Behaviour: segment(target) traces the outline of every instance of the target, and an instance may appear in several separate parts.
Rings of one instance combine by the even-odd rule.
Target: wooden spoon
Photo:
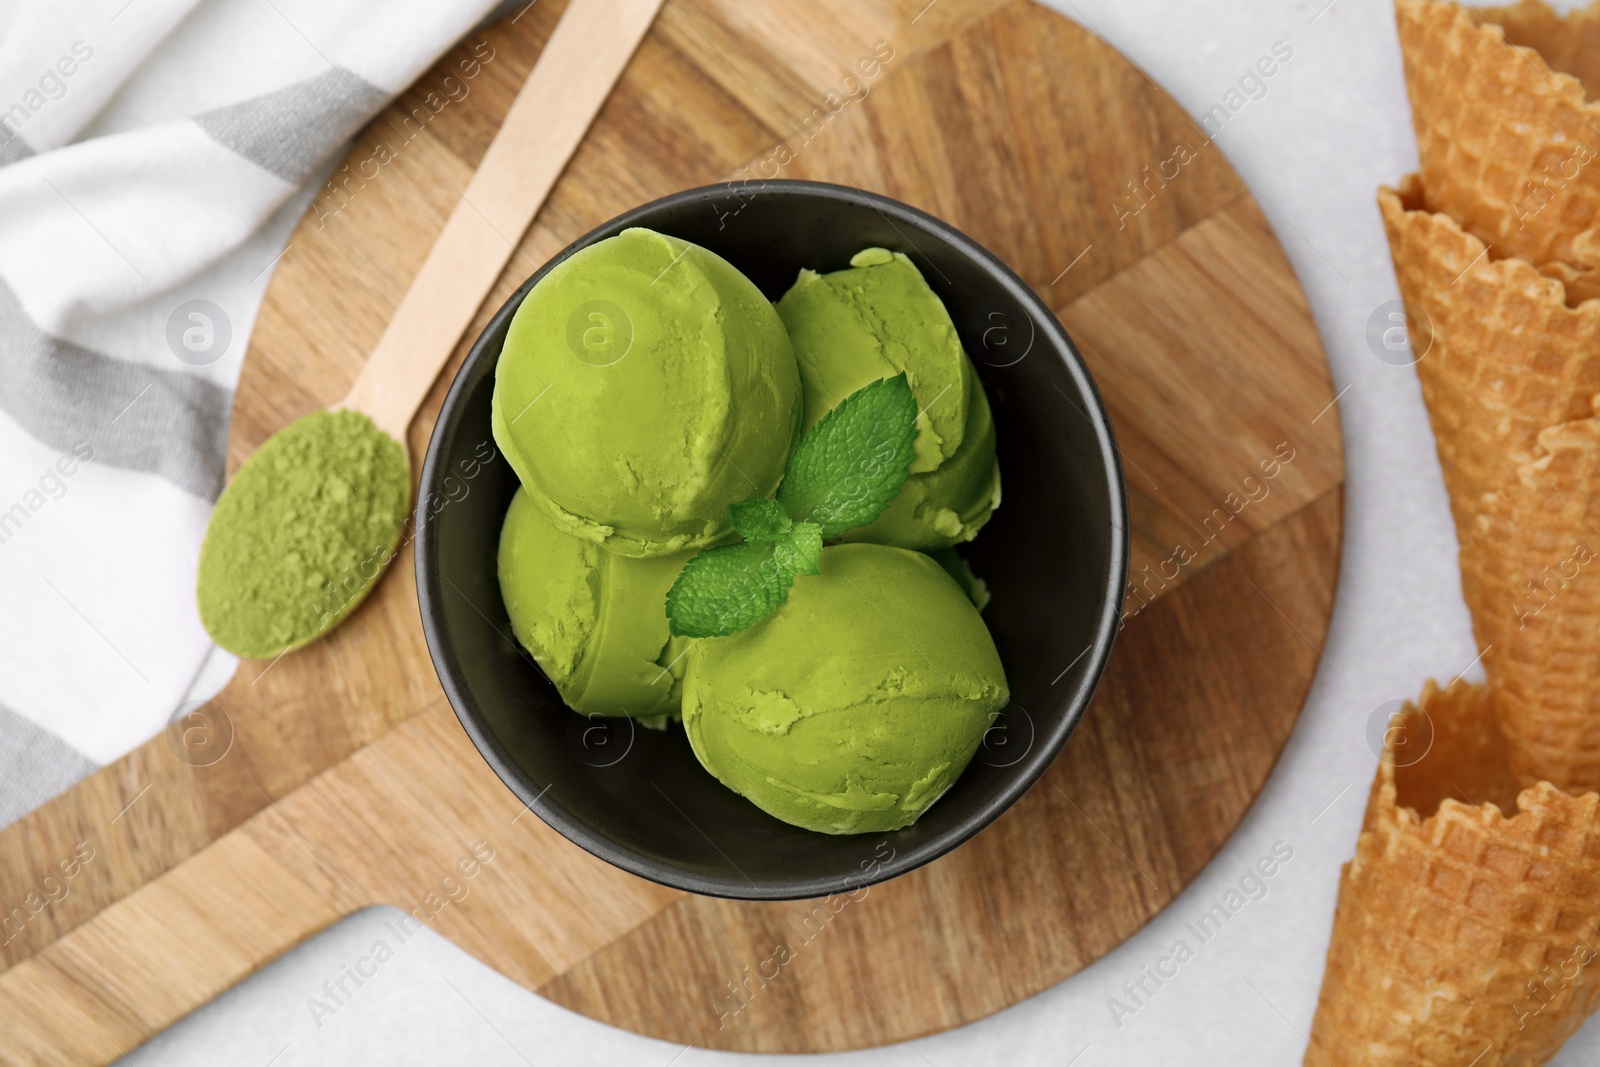
[[[348,395],[332,407],[359,410],[402,443],[411,420],[590,125],[660,8],[662,0],[572,0],[448,221]]]
[[[400,444],[399,456],[404,460],[408,426],[653,21],[664,0],[571,0],[438,238],[348,394],[328,409],[360,412]],[[243,466],[218,504],[201,555],[201,617],[217,642],[246,657],[263,658],[306,644],[335,628],[375,584],[398,539],[398,520],[382,524],[393,529],[395,540],[373,546],[374,565],[345,570],[331,599],[325,591],[304,592],[305,582],[276,583],[292,591],[288,604],[299,620],[288,637],[272,632],[244,638],[240,627],[218,620],[272,618],[286,603],[277,593],[269,609],[259,574],[283,576],[279,555],[298,557],[281,539],[268,549],[254,537],[212,536],[220,526],[230,534],[249,534],[265,522],[309,521],[271,514],[272,506],[304,516],[318,510],[281,493],[265,493],[269,507],[239,506],[227,496],[242,481],[273,475],[270,462],[259,471]],[[261,445],[264,450],[292,431],[310,441],[301,425],[293,422]]]

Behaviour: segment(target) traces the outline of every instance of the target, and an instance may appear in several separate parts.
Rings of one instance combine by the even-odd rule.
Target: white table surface
[[[1272,1065],[1300,1063],[1320,983],[1340,865],[1351,855],[1376,758],[1365,737],[1368,719],[1383,703],[1416,695],[1429,676],[1447,681],[1468,668],[1476,654],[1458,584],[1454,536],[1415,372],[1377,359],[1365,338],[1369,316],[1398,296],[1374,194],[1416,166],[1390,0],[1052,0],[1063,12],[1111,41],[1196,115],[1210,109],[1277,41],[1287,41],[1294,54],[1216,138],[1239,171],[1256,188],[1310,299],[1339,391],[1348,470],[1344,554],[1333,626],[1301,721],[1258,803],[1212,864],[1168,910],[1111,955],[1052,990],[976,1025],[908,1044],[825,1059],[853,1064]],[[399,913],[372,908],[326,932],[128,1057],[134,1063],[289,1067],[302,1064],[715,1064],[767,1061],[644,1040],[573,1015],[520,988],[427,929],[405,944],[333,1014],[316,1017],[307,1002],[380,940],[395,941],[382,924]],[[1167,954],[1187,920],[1208,909],[1280,840],[1294,851],[1267,889],[1132,1014],[1115,1021],[1107,1002],[1146,967]],[[1594,1063],[1600,1056],[1600,1023],[1571,1041],[1557,1064]],[[684,1012],[712,1011],[710,994],[684,990]]]

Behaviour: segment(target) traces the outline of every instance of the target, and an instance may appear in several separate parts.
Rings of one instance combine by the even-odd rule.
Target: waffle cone
[[[1557,13],[1550,5],[1539,0],[1524,0],[1514,5],[1487,8],[1482,11],[1487,21],[1500,27],[1510,43],[1535,50],[1553,70],[1572,75],[1582,83],[1590,100],[1600,100],[1600,2],[1566,14]]]
[[[1576,268],[1569,264],[1558,262],[1551,262],[1539,266],[1540,272],[1546,276],[1561,282],[1566,292],[1566,300],[1568,304],[1575,307],[1585,300],[1600,298],[1600,268],[1590,269]]]
[[[1514,480],[1519,465],[1532,463],[1539,433],[1551,425],[1591,416],[1594,396],[1600,392],[1600,300],[1569,307],[1563,284],[1518,258],[1493,259],[1484,244],[1448,216],[1427,211],[1424,186],[1413,176],[1398,190],[1380,190],[1379,199],[1414,344],[1421,357],[1417,366],[1461,548],[1462,583],[1480,649],[1500,650],[1507,627],[1517,622],[1498,543],[1482,538],[1483,499]]]
[[[1538,435],[1535,460],[1520,465],[1510,484],[1486,498],[1477,543],[1495,548],[1504,585],[1503,594],[1516,621],[1503,629],[1501,650],[1489,674],[1511,770],[1524,786],[1544,779],[1571,791],[1600,790],[1600,655],[1595,654],[1600,631],[1600,420],[1585,419],[1549,427]]]
[[[1600,267],[1600,102],[1590,101],[1582,81],[1553,67],[1539,51],[1512,43],[1505,31],[1477,7],[1433,0],[1398,0],[1396,16],[1429,208],[1451,215],[1502,256],[1515,256],[1536,264],[1559,261],[1583,268]],[[1563,18],[1526,2],[1500,12],[1512,26],[1509,36],[1537,43],[1551,43],[1555,59],[1592,78],[1593,54],[1571,54],[1568,49],[1593,38],[1597,18],[1591,13]]]
[[[1498,758],[1492,698],[1483,686],[1460,682],[1443,691],[1429,682],[1417,704],[1407,704],[1400,727],[1392,730],[1373,786],[1354,859],[1343,869],[1326,970],[1304,1065],[1314,1067],[1519,1067],[1546,1063],[1600,1000],[1600,795],[1572,796],[1544,782],[1520,793],[1512,816],[1506,768]],[[1397,736],[1413,742],[1431,727],[1433,745],[1419,763],[1402,767]]]

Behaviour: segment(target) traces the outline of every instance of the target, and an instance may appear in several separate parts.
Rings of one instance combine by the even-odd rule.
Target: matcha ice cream
[[[871,381],[905,371],[920,408],[913,474],[893,505],[875,523],[852,534],[852,538],[924,550],[945,547],[974,538],[1000,501],[992,417],[986,398],[945,307],[906,255],[871,247],[853,256],[851,268],[826,274],[804,270],[777,307],[793,341],[805,399],[805,424],[809,428],[846,396]]]
[[[881,832],[901,828],[915,821],[960,776],[1009,693],[993,639],[964,591],[937,563],[924,554],[874,544],[851,544],[824,549],[820,575],[799,580],[777,613],[740,634],[698,641],[689,652],[683,695],[684,724],[696,757],[719,780],[777,818],[813,830],[831,833]]]
[[[991,599],[991,595],[986,582],[976,573],[968,562],[953,547],[931,551],[929,555],[957,582],[980,613],[986,609]]]
[[[517,640],[529,651],[572,709],[590,715],[660,716],[678,711],[685,640],[670,638],[663,600],[690,553],[654,558],[632,558],[605,551],[599,545],[558,530],[526,491],[517,491],[508,510],[499,543],[498,572],[501,591]]]
[[[775,308],[736,268],[704,248],[651,231],[634,228],[581,250],[551,270],[527,295],[512,321],[496,370],[491,430],[522,483],[505,517],[497,558],[500,588],[515,634],[574,710],[591,715],[632,715],[654,726],[680,714],[696,759],[722,783],[781,821],[834,835],[893,831],[914,823],[962,774],[1010,693],[997,651],[979,612],[988,592],[950,547],[974,537],[1000,501],[995,429],[989,402],[946,309],[909,258],[876,247],[856,254],[849,269],[826,274],[805,271]]]
[[[732,265],[704,248],[648,230],[631,229],[579,251],[556,267],[529,292],[514,318],[497,367],[492,416],[493,433],[533,502],[559,529],[623,555],[650,558],[710,545],[729,533],[729,505],[773,494],[794,442],[802,410],[799,379],[789,335],[770,302]]]

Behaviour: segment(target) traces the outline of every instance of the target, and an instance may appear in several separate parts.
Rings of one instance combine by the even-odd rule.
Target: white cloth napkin
[[[197,548],[222,481],[228,412],[254,315],[288,234],[321,183],[330,160],[371,117],[495,7],[490,0],[31,0],[0,4],[0,826],[159,732],[188,694],[213,647],[199,623],[193,592]]]

